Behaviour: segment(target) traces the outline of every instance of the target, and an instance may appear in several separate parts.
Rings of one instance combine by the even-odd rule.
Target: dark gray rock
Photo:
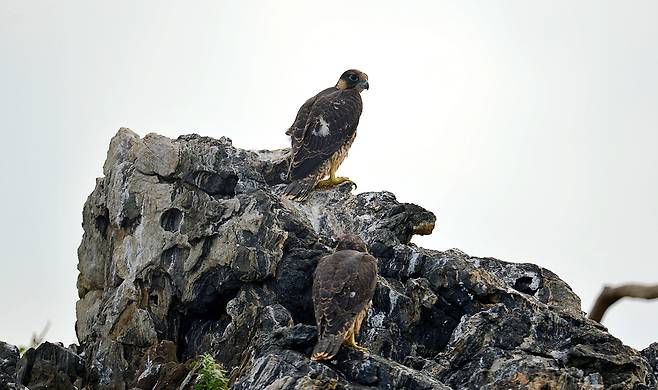
[[[20,357],[19,350],[16,346],[0,341],[0,390],[20,388],[16,384],[16,369],[17,363]]]
[[[654,376],[658,377],[658,343],[653,343],[641,352],[642,355],[647,361],[653,369]]]
[[[16,376],[17,382],[24,385],[33,390],[44,389],[76,389],[76,384],[79,385],[85,379],[86,371],[84,360],[73,351],[60,345],[47,342],[44,342],[35,349],[33,348],[28,349],[18,363],[16,369]]]
[[[235,389],[544,389],[649,389],[657,386],[652,349],[642,355],[608,334],[604,327],[583,317],[579,299],[557,275],[536,265],[507,263],[496,259],[471,257],[457,250],[439,251],[423,249],[409,243],[414,234],[431,234],[436,217],[418,205],[399,203],[391,192],[373,192],[353,195],[349,184],[313,193],[303,204],[280,198],[288,163],[288,150],[250,152],[233,147],[230,140],[187,135],[173,140],[151,133],[143,138],[123,128],[112,140],[102,177],[85,204],[83,215],[84,235],[79,249],[77,321],[76,328],[86,371],[75,373],[87,387],[105,389],[190,387],[188,360],[207,351],[225,366]],[[379,262],[380,276],[373,303],[358,340],[370,350],[367,354],[344,347],[331,362],[317,363],[308,358],[316,339],[311,296],[312,273],[320,257],[330,252],[338,235],[349,232],[361,235]]]

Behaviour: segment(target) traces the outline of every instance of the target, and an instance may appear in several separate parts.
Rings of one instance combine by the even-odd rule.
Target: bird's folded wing
[[[319,275],[316,279],[316,285],[314,289],[314,303],[316,307],[316,314],[320,314],[322,328],[322,333],[328,333],[332,334],[340,332],[354,321],[356,315],[362,311],[369,303],[372,298],[375,289],[377,272],[376,265],[362,262],[355,259],[347,259],[347,261],[338,261],[339,265],[330,271]],[[356,256],[372,256],[360,253]],[[340,256],[340,253],[333,256]]]
[[[362,108],[360,97],[356,91],[350,90],[337,90],[337,91],[318,97],[312,107],[304,127],[303,136],[300,143],[293,143],[293,156],[290,173],[292,179],[299,179],[305,177],[316,169],[336,152],[355,134]]]

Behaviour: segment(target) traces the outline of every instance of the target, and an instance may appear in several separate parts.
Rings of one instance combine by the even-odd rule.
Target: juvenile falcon
[[[361,350],[366,350],[355,342],[355,335],[359,332],[361,324],[366,316],[374,294],[377,280],[377,263],[375,258],[367,253],[366,244],[357,235],[345,235],[340,238],[334,254],[325,256],[320,260],[314,274],[313,289],[313,301],[318,333],[318,341],[311,356],[312,360],[328,360],[335,356],[343,343]]]
[[[284,191],[285,195],[296,200],[304,200],[314,188],[325,188],[351,180],[345,177],[336,177],[336,171],[345,158],[354,139],[362,110],[362,100],[360,94],[364,89],[369,89],[368,76],[359,70],[351,69],[343,73],[334,87],[327,88],[305,102],[299,110],[293,124],[285,134],[291,136],[291,162],[288,174],[289,184]]]

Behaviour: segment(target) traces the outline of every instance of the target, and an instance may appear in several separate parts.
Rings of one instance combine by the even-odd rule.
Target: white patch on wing
[[[335,101],[332,103],[335,110],[337,110],[339,109],[341,105],[345,104],[345,100],[341,100],[339,101]]]
[[[318,119],[320,126],[318,130],[317,128],[312,131],[312,134],[316,136],[326,137],[326,136],[330,135],[329,125],[327,121],[324,120],[323,116],[319,116]]]

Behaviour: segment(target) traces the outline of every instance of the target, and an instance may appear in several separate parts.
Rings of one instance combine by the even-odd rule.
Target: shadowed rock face
[[[111,142],[103,175],[85,204],[83,215],[84,235],[79,249],[77,321],[76,328],[84,361],[83,383],[95,389],[190,388],[187,366],[182,362],[208,351],[228,369],[234,389],[509,389],[655,389],[656,377],[647,359],[656,353],[648,349],[644,357],[607,333],[604,327],[583,317],[578,297],[554,273],[532,264],[513,264],[489,258],[473,258],[457,250],[439,251],[423,249],[409,242],[415,234],[430,234],[436,220],[432,213],[416,205],[399,203],[390,192],[351,194],[349,185],[313,193],[303,204],[279,198],[287,168],[287,150],[251,152],[232,147],[230,140],[188,135],[172,140],[152,133],[141,139],[128,129],[121,129]],[[312,274],[319,258],[331,251],[341,233],[359,233],[379,263],[380,276],[372,307],[357,340],[371,351],[366,354],[343,347],[334,360],[322,364],[308,359],[317,337],[311,299]]]
[[[19,351],[17,347],[0,341],[0,389],[7,389],[11,388],[13,389],[22,388],[16,384],[16,368],[19,357]]]
[[[657,343],[653,343],[648,347],[641,352],[642,354],[649,363],[653,370],[654,375],[658,380],[658,341]]]

